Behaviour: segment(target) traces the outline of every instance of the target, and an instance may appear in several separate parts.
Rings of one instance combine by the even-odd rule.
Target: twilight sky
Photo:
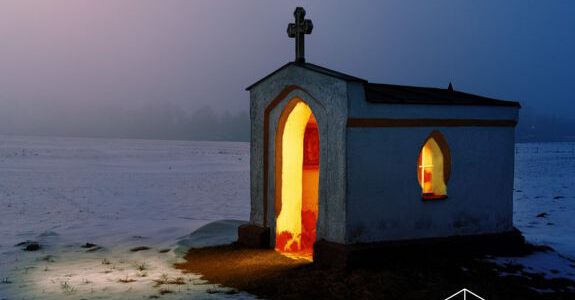
[[[303,5],[314,23],[314,33],[305,40],[307,61],[373,81],[399,84],[446,87],[451,80],[455,89],[492,97],[521,101],[525,108],[563,118],[575,118],[575,1],[534,1],[524,0],[490,1],[410,1],[344,1],[192,0],[92,0],[0,0],[0,126],[44,126],[63,118],[105,115],[108,111],[137,109],[150,104],[175,103],[186,109],[195,109],[207,104],[218,110],[248,110],[248,95],[243,88],[294,58],[293,40],[288,38],[285,31],[296,5]]]

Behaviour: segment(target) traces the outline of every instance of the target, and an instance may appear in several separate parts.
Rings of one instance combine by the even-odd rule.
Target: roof
[[[473,105],[500,106],[521,107],[519,102],[494,99],[453,90],[451,83],[447,89],[409,86],[386,84],[370,83],[366,80],[309,63],[303,63],[289,62],[263,78],[246,88],[247,91],[281,71],[292,65],[346,81],[354,81],[363,83],[365,91],[366,101],[373,103],[396,104],[415,104],[438,105]]]
[[[423,104],[446,105],[476,105],[499,106],[505,106],[520,107],[519,102],[494,99],[453,90],[452,87],[446,89],[385,84],[365,83],[364,85],[366,100],[373,103],[400,104]]]
[[[303,63],[289,62],[273,72],[261,79],[246,88],[246,90],[249,90],[260,83],[279,72],[292,65],[294,65],[302,68],[329,76],[343,80],[348,81],[357,81],[367,83],[367,80],[356,77],[343,73],[339,72],[310,63]]]

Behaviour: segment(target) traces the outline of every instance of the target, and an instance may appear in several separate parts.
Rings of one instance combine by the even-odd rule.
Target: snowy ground
[[[514,199],[515,224],[531,241],[548,245],[554,248],[561,253],[575,259],[575,143],[549,143],[545,144],[517,144],[516,149],[516,169]]]
[[[557,252],[539,253],[521,258],[497,258],[496,261],[503,264],[518,264],[526,266],[524,271],[531,273],[544,273],[547,278],[563,277],[575,280],[575,143],[535,143],[531,144],[516,144],[515,184],[514,193],[514,224],[524,235],[529,242],[540,245],[547,245],[554,248]]]
[[[197,275],[184,275],[170,266],[175,260],[174,246],[178,239],[211,221],[221,219],[247,219],[249,215],[249,145],[244,143],[222,143],[169,141],[121,140],[39,137],[0,137],[0,299],[146,299],[157,297],[164,299],[180,299],[251,298],[245,294],[233,294],[229,290],[202,282]],[[516,151],[515,224],[531,242],[553,246],[558,252],[540,253],[524,258],[496,258],[497,262],[525,264],[528,271],[543,272],[550,277],[575,277],[575,237],[575,144],[519,144]],[[43,248],[35,252],[24,251],[14,245],[27,240],[38,241]],[[151,249],[135,252],[130,252],[131,248],[145,246]],[[82,248],[87,242],[99,245],[92,248]],[[171,249],[166,253],[159,253],[165,249]]]
[[[167,299],[189,298],[210,299],[227,297],[242,298],[246,295],[227,295],[225,290],[202,282],[197,276],[182,274],[171,267],[175,257],[174,252],[158,253],[164,249],[173,249],[177,239],[215,219],[247,219],[249,215],[249,146],[244,143],[225,143],[28,137],[1,137],[0,143],[0,299],[61,299],[64,295],[71,299],[140,299],[157,296]],[[38,241],[43,248],[36,252],[27,252],[13,245],[27,240]],[[94,251],[80,247],[88,242],[103,247]],[[133,252],[129,249],[145,245],[149,250]]]

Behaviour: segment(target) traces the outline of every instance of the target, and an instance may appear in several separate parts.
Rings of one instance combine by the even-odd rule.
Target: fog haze
[[[575,63],[575,1],[489,1],[477,2],[447,1],[257,1],[100,0],[96,1],[67,0],[2,0],[0,4],[0,134],[34,134],[184,138],[209,138],[209,132],[219,126],[218,140],[228,138],[231,133],[221,128],[247,128],[248,95],[244,88],[293,58],[293,41],[284,33],[295,6],[303,5],[314,23],[314,32],[306,40],[306,52],[308,61],[376,82],[441,87],[453,82],[455,89],[491,97],[519,101],[523,104],[522,117],[543,116],[561,123],[571,124],[575,111],[573,92]],[[214,113],[215,122],[194,122],[204,112]],[[187,129],[203,134],[186,134]]]

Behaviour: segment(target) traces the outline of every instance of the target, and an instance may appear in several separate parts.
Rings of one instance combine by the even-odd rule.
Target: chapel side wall
[[[277,127],[277,122],[285,105],[294,97],[298,97],[305,101],[311,108],[317,120],[320,137],[320,153],[319,204],[317,232],[317,238],[341,243],[345,242],[345,221],[346,217],[345,200],[345,159],[345,141],[347,114],[347,90],[346,82],[335,78],[294,66],[290,66],[262,82],[250,90],[251,140],[250,152],[251,156],[250,166],[251,204],[251,223],[271,228],[272,234],[275,229],[275,213],[274,209],[275,181],[274,167],[275,163],[275,135]],[[264,118],[266,107],[283,92],[292,87],[297,87],[282,98],[269,113],[268,170],[264,170],[263,166],[264,148]],[[268,180],[267,200],[268,199],[267,221],[264,225],[264,172],[267,172]]]
[[[389,127],[385,128],[347,128],[347,195],[348,199],[347,220],[348,231],[347,243],[371,242],[391,240],[403,240],[511,231],[513,224],[512,219],[513,203],[512,198],[514,159],[514,127],[440,127],[436,128],[424,127]],[[448,198],[443,200],[422,200],[420,188],[417,177],[417,164],[420,148],[433,130],[439,130],[444,136],[449,146],[451,157],[451,176],[447,184]]]

